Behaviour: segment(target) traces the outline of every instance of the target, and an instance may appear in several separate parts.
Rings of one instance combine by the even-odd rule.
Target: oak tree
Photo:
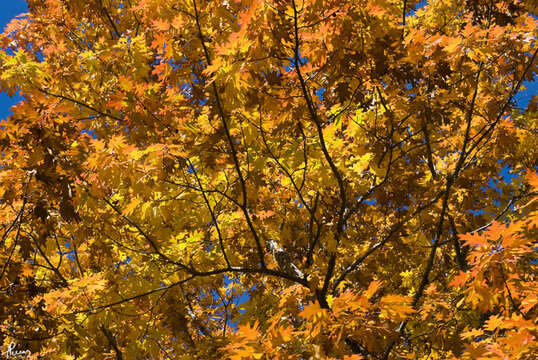
[[[537,3],[533,0],[218,0],[28,0],[28,13],[11,21],[0,37],[0,90],[23,95],[0,131],[0,339],[3,353],[13,344],[46,359],[532,359],[538,352],[536,253],[538,182],[537,97],[523,109],[514,98],[537,73]]]

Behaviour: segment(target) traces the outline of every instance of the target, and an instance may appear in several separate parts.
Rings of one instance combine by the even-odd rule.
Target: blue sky
[[[26,2],[22,0],[2,0],[0,3],[0,27],[3,29],[8,22],[17,15],[23,13],[27,12]],[[8,97],[5,93],[0,92],[0,119],[4,119],[11,114],[9,110],[11,106],[17,103],[20,99],[16,96],[12,98]]]
[[[3,29],[6,24],[14,17],[19,14],[27,12],[26,2],[23,0],[0,0],[0,27]],[[4,119],[11,114],[9,108],[20,100],[17,96],[11,98],[0,91],[0,119]],[[524,108],[532,96],[538,93],[538,83],[536,82],[530,84],[526,84],[527,89],[520,92],[516,98],[520,107]]]

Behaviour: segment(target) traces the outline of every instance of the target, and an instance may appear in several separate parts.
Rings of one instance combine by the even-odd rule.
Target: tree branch
[[[230,148],[235,168],[238,175],[242,191],[243,201],[241,208],[246,220],[248,226],[253,236],[257,249],[259,260],[262,268],[266,268],[264,257],[264,251],[257,233],[255,229],[248,210],[246,183],[241,170],[236,148],[230,132],[227,117],[221,102],[217,86],[215,80],[212,83],[212,88],[216,103],[217,109],[223,125],[228,143]],[[207,64],[211,66],[211,60],[201,28],[198,10],[196,0],[193,0],[195,15],[195,21],[198,32],[198,36],[201,42]]]

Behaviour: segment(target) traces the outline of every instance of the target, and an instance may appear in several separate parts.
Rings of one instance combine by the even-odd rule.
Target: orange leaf
[[[538,191],[538,173],[533,171],[529,169],[527,169],[527,173],[525,177],[531,186],[533,190],[534,191]]]
[[[372,281],[369,285],[369,287],[368,288],[364,294],[366,297],[366,298],[370,299],[378,290],[381,287],[382,283],[381,281]]]
[[[165,20],[153,20],[152,23],[154,28],[159,31],[168,31],[170,27],[171,23]]]
[[[311,304],[306,306],[305,306],[304,310],[301,312],[301,316],[305,317],[306,319],[310,319],[316,316],[323,314],[324,310],[320,307],[318,302],[316,301]]]
[[[239,325],[238,327],[238,331],[245,339],[249,341],[253,341],[257,339],[259,333],[258,328],[258,321],[256,321],[251,328],[249,324],[243,325]]]
[[[455,287],[460,287],[466,283],[469,277],[469,274],[462,271],[460,271],[460,272],[456,277],[455,275],[454,280],[448,285]]]

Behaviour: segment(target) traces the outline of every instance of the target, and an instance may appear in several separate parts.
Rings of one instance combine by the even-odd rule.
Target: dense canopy
[[[0,343],[5,356],[28,349],[32,358],[74,359],[536,359],[538,344],[537,224],[538,176],[537,97],[522,106],[514,98],[537,73],[538,6],[535,0],[233,0],[28,0],[29,13],[13,20],[0,36],[0,90],[24,96],[0,129]]]

